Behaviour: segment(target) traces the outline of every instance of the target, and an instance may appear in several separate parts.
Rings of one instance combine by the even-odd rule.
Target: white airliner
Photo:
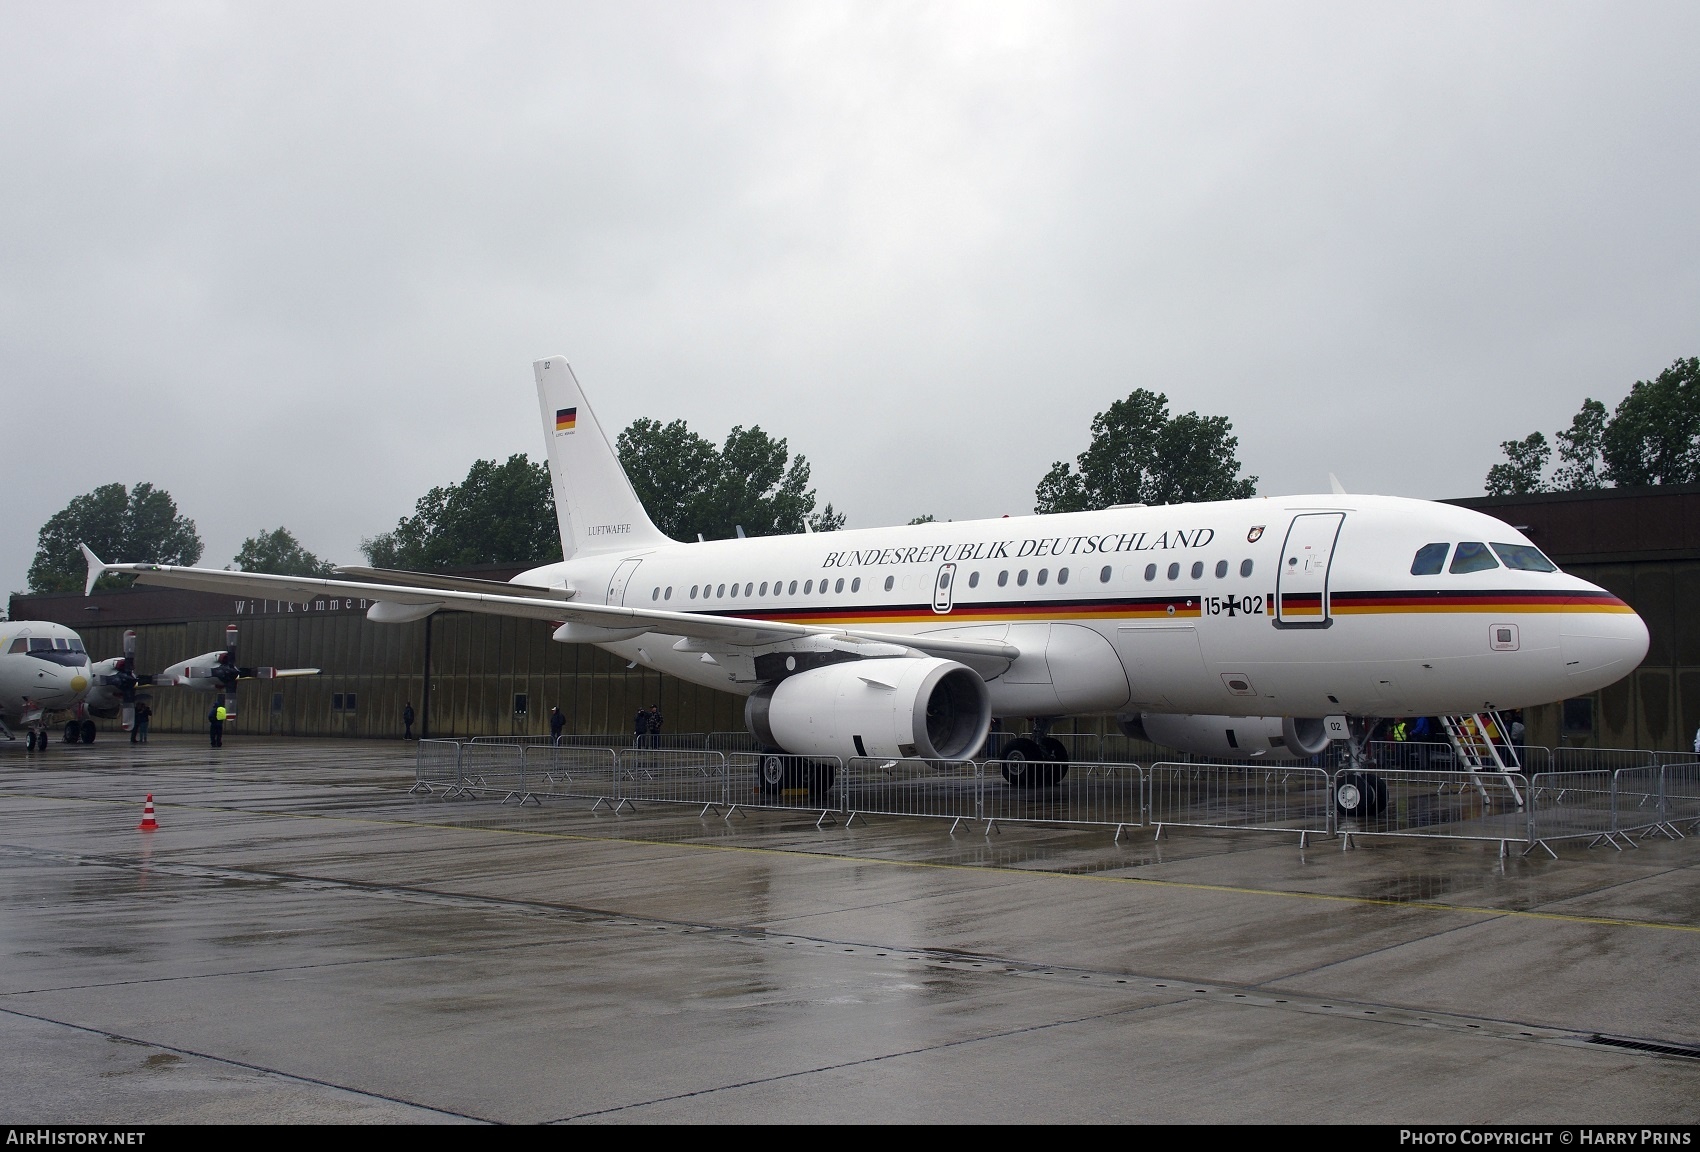
[[[47,749],[47,718],[54,713],[70,712],[78,736],[88,742],[94,738],[94,724],[81,716],[83,700],[93,678],[89,658],[78,633],[63,625],[44,621],[0,621],[0,735],[15,739],[10,728],[20,726],[27,728],[29,750]]]
[[[1341,494],[1291,496],[681,544],[664,537],[646,515],[565,359],[534,363],[565,559],[502,583],[348,567],[343,581],[145,564],[104,564],[87,550],[90,586],[103,571],[133,572],[140,582],[291,602],[348,595],[375,600],[373,621],[412,622],[443,608],[554,621],[557,641],[589,643],[686,680],[746,695],[746,723],[763,746],[803,755],[964,758],[983,746],[992,717],[1035,718],[1038,740],[1015,740],[1004,755],[1034,766],[1011,781],[1041,785],[1061,777],[1061,745],[1043,738],[1050,719],[1101,712],[1167,746],[1231,756],[1306,757],[1326,747],[1336,718],[1470,713],[1536,705],[1593,691],[1626,676],[1646,654],[1649,636],[1640,618],[1613,594],[1561,571],[1508,524],[1471,510],[1411,499]]]

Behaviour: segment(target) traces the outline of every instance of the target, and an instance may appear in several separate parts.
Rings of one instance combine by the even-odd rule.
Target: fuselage
[[[10,723],[37,719],[40,714],[72,710],[82,702],[92,680],[89,657],[77,632],[63,625],[42,621],[0,622],[0,719]]]
[[[580,557],[523,573],[515,582],[575,589],[575,601],[903,633],[1004,640],[1022,651],[1014,662],[980,671],[987,678],[995,716],[1042,716],[1125,710],[1240,715],[1415,715],[1530,706],[1593,691],[1631,672],[1647,652],[1646,626],[1621,599],[1552,567],[1523,535],[1496,518],[1448,505],[1393,497],[1328,495],[1256,499],[682,544]],[[754,687],[696,651],[679,651],[672,637],[649,634],[600,646],[692,682],[746,694]]]

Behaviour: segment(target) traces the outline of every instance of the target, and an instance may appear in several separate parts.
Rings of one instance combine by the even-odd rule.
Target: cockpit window
[[[29,651],[51,651],[53,648],[53,643],[51,638],[42,637],[30,638],[29,645]]]
[[[1529,545],[1512,544],[1495,542],[1491,546],[1506,566],[1514,570],[1544,572],[1555,572],[1558,568],[1538,549]]]
[[[27,652],[28,648],[28,639],[19,637],[13,640],[8,650],[8,654],[19,654]]]
[[[1435,575],[1442,571],[1450,545],[1450,543],[1429,543],[1417,551],[1410,569],[1411,575]]]
[[[76,652],[87,652],[81,640],[77,638],[72,638],[69,642],[70,650]]]
[[[1485,543],[1468,541],[1459,543],[1448,571],[1453,574],[1469,573],[1497,568],[1499,564]]]

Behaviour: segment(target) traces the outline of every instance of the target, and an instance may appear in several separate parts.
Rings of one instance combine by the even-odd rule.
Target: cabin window
[[[893,575],[888,575],[884,582],[884,591],[891,592],[894,586],[895,579]]]
[[[835,583],[834,587],[834,591],[838,593],[842,593],[844,589],[844,582],[843,578],[838,578]]]
[[[1252,573],[1254,565],[1252,559],[1248,558],[1243,560],[1240,566],[1239,573],[1242,578],[1250,577]]]
[[[1169,564],[1166,575],[1168,580],[1173,581],[1179,579],[1180,567],[1179,562]]]
[[[1018,572],[1016,582],[1018,586],[1025,586],[1028,579],[1028,571],[1024,569]]]
[[[1065,567],[1059,570],[1057,579],[1058,585],[1066,584],[1068,579],[1069,569]]]
[[[1002,587],[1007,586],[1009,575],[1008,570],[1001,570],[997,580],[998,586]]]
[[[805,595],[812,593],[813,587],[813,580],[805,581],[803,591]]]
[[[760,585],[759,590],[759,594],[765,596],[768,591],[769,585],[767,581],[763,581]]]
[[[652,601],[658,601],[660,596],[660,587],[656,586],[652,592]]]
[[[1523,571],[1550,572],[1557,571],[1557,566],[1541,553],[1539,549],[1532,546],[1495,542],[1491,546],[1508,568]]]
[[[724,598],[726,591],[726,584],[719,584],[717,591],[717,598]]]
[[[859,592],[861,580],[858,576],[851,581],[851,592],[854,593]]]
[[[979,582],[980,574],[977,569],[970,573],[968,584],[970,588],[976,588]]]
[[[694,600],[697,596],[699,590],[698,586],[694,585],[690,588],[689,597]]]
[[[1191,568],[1191,579],[1198,580],[1202,578],[1204,570],[1204,564],[1200,561],[1195,561]]]
[[[1157,567],[1153,562],[1145,567],[1144,578],[1147,581],[1154,581],[1157,574]]]
[[[736,598],[739,594],[739,585],[735,582],[733,582],[730,587],[730,593],[733,598]]]
[[[797,582],[793,580],[789,582],[788,590],[788,594],[795,595],[797,591]]]
[[[1435,575],[1441,573],[1451,544],[1442,542],[1428,544],[1417,550],[1410,569],[1411,575]]]
[[[1448,571],[1453,574],[1473,573],[1499,567],[1498,562],[1484,543],[1467,541],[1458,544]]]
[[[1214,571],[1215,578],[1222,579],[1226,577],[1228,572],[1229,566],[1228,561],[1224,560],[1217,561]]]
[[[1112,573],[1112,566],[1106,565],[1101,568],[1099,578],[1101,583],[1109,583]]]
[[[1037,573],[1037,584],[1044,585],[1047,583],[1049,574],[1047,569],[1041,568]]]
[[[670,601],[673,589],[672,586],[667,586],[663,595],[663,600]]]

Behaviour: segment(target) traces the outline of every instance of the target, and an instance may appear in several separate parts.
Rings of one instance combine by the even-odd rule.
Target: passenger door
[[[1288,627],[1326,627],[1330,622],[1328,578],[1333,553],[1345,513],[1299,513],[1291,522],[1283,548],[1277,582],[1276,624]]]
[[[937,614],[943,615],[951,613],[953,602],[955,573],[957,565],[953,563],[945,563],[937,570],[932,609]]]
[[[623,605],[624,596],[629,583],[636,569],[642,562],[637,559],[630,559],[621,563],[611,579],[608,587],[605,604],[617,606]]]

